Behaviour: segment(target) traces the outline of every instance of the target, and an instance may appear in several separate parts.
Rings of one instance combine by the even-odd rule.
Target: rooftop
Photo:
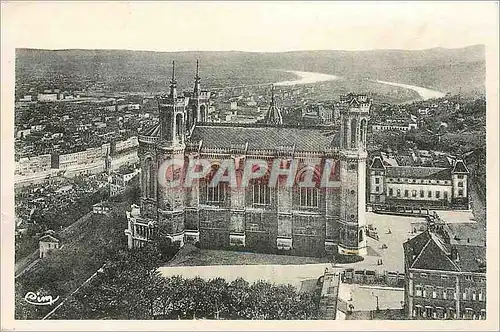
[[[39,241],[42,242],[52,242],[52,243],[56,242],[60,242],[61,241],[54,236],[49,234],[43,235],[45,236],[40,237]]]
[[[456,262],[459,267],[461,271],[468,272],[484,272],[486,267],[486,247],[482,246],[475,246],[459,245],[455,245],[458,253],[459,260]]]
[[[404,243],[405,259],[411,268],[430,270],[465,272],[484,272],[486,267],[486,247],[483,245],[464,245],[452,243],[446,243],[444,239],[439,235],[431,231],[427,230]]]
[[[214,125],[209,125],[203,124],[195,127],[190,140],[194,142],[201,141],[204,147],[213,148],[230,148],[235,145],[244,145],[248,143],[248,150],[274,150],[279,146],[295,146],[296,151],[324,151],[325,149],[334,147],[334,142],[335,132],[330,129],[323,127],[294,127],[282,126],[278,127],[261,125],[257,126],[253,126],[237,124],[231,124],[231,126],[226,126],[218,124]]]
[[[447,180],[451,179],[451,173],[450,169],[446,168],[431,167],[409,166],[396,166],[394,167],[388,167],[386,173],[388,177],[402,178],[411,178],[432,179],[436,179]]]

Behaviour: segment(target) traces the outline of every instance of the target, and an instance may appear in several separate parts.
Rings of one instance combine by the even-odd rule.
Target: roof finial
[[[172,61],[172,78],[170,84],[170,97],[175,99],[176,98],[177,98],[176,84],[175,75],[175,61]]]
[[[195,78],[198,79],[199,79],[199,61],[197,58],[196,65],[196,74]]]
[[[173,59],[172,64],[172,78],[171,83],[175,83],[175,62]]]
[[[275,94],[274,96],[275,91],[275,87],[273,83],[271,86],[271,104],[274,105],[275,99]]]
[[[274,85],[271,85],[271,101],[269,109],[266,115],[265,120],[267,124],[282,125],[283,121],[280,109],[277,106],[275,102],[275,97],[274,95],[275,89]]]
[[[195,97],[199,95],[200,91],[200,85],[199,68],[199,61],[197,58],[196,65],[196,73],[195,78],[194,93]]]

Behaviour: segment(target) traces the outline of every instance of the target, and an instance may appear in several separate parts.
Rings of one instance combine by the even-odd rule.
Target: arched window
[[[363,240],[363,230],[360,230],[359,233],[359,242],[362,242]]]
[[[200,108],[200,116],[199,118],[200,122],[205,122],[207,117],[206,111],[206,107],[205,105],[201,105]]]
[[[351,137],[350,139],[351,143],[351,147],[357,147],[357,121],[356,119],[352,119],[351,122]]]
[[[219,164],[214,164],[211,166],[211,170],[204,178],[200,179],[200,192],[201,198],[200,200],[203,204],[214,205],[218,206],[226,202],[228,187],[228,182],[218,182],[212,186],[212,181],[219,168]]]
[[[343,141],[343,145],[346,149],[348,146],[349,139],[348,134],[348,129],[349,121],[347,118],[344,122],[344,130]]]
[[[318,166],[314,167],[309,166],[305,166],[298,171],[296,177],[295,182],[300,185],[296,194],[295,204],[301,207],[312,207],[317,208],[319,205],[319,194],[318,187],[321,182],[321,174],[320,170]]]
[[[189,126],[192,127],[193,124],[199,120],[198,111],[198,107],[194,106],[191,113],[191,118]]]
[[[175,134],[177,139],[181,140],[183,133],[184,135],[183,121],[183,117],[181,113],[177,114],[175,118],[175,122],[176,126],[175,125],[176,131],[176,133]]]
[[[145,169],[143,189],[144,191],[144,196],[147,198],[153,198],[154,196],[154,178],[155,180],[154,171],[154,167],[153,162],[151,157],[147,157],[145,161]]]
[[[360,123],[360,138],[362,143],[365,144],[366,144],[366,139],[367,123],[366,119],[362,119]]]
[[[252,201],[254,206],[267,205],[269,205],[271,201],[271,189],[267,183],[259,181],[253,181],[252,184]]]

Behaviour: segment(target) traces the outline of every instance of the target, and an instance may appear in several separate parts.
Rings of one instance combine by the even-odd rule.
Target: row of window
[[[287,223],[281,222],[282,227],[285,228],[283,236],[291,236],[292,234],[313,235],[319,235],[320,229],[321,229],[318,224],[319,220],[317,217],[311,216],[296,216],[291,219]],[[256,232],[261,231],[266,231],[265,222],[263,213],[252,213],[248,214],[245,214],[244,224],[241,226],[248,231],[252,231]],[[201,226],[208,228],[224,228],[225,226],[223,220],[210,219],[201,221]]]
[[[465,308],[460,316],[462,317],[457,317],[455,308],[447,308],[427,306],[416,305],[412,311],[412,317],[431,319],[460,319],[458,318],[473,320],[486,320],[486,312],[484,309],[476,313],[472,308]]]
[[[451,181],[447,180],[433,180],[423,179],[419,179],[395,178],[388,178],[388,182],[395,182],[399,183],[403,182],[405,183],[424,184],[443,184],[447,185],[451,184]]]
[[[486,282],[486,278],[485,277],[481,277],[470,275],[465,275],[464,277],[466,281],[467,280],[479,282]],[[429,274],[425,273],[421,273],[418,275],[422,278],[427,278]],[[444,280],[446,280],[450,277],[447,275],[441,275],[440,278]],[[410,273],[410,277],[413,277],[413,275],[414,274]]]
[[[437,190],[436,189],[435,193],[433,197],[433,191],[429,190],[428,189],[427,193],[423,190],[413,190],[405,189],[403,198],[404,197],[408,198],[409,197],[415,198],[418,197],[423,198],[427,197],[428,198],[432,198],[441,199],[441,191]],[[397,188],[395,192],[393,188],[389,188],[388,193],[389,196],[402,197],[402,190]],[[443,199],[446,200],[448,199],[448,193],[447,191],[443,191]],[[459,197],[463,197],[463,189],[459,189],[458,191],[458,195]],[[379,187],[375,187],[375,191],[379,193]]]
[[[454,288],[434,288],[429,286],[415,285],[415,297],[432,298],[432,299],[457,300],[457,296],[456,292]],[[462,300],[485,301],[485,296],[483,290],[476,291],[475,289],[468,288],[463,290],[461,297]]]
[[[443,180],[423,179],[418,179],[398,178],[388,178],[388,182],[402,182],[419,183],[423,183],[428,184],[426,183],[437,184],[451,184],[451,181],[447,180]],[[372,174],[377,176],[383,176],[385,172],[379,171],[373,171]],[[459,179],[464,179],[464,174],[460,174],[456,176]],[[377,177],[375,180],[378,185],[378,183],[379,179]]]
[[[457,183],[458,188],[459,187],[462,188],[464,187],[464,183],[461,181]],[[375,178],[375,184],[380,184],[380,178]],[[444,184],[449,184],[449,181],[444,181],[443,180]],[[442,182],[438,180],[438,184],[439,184]],[[425,184],[427,180],[423,180],[424,182]],[[389,181],[390,182],[392,182],[390,178]],[[413,180],[414,184],[416,180]],[[408,182],[410,182],[409,180]]]
[[[205,192],[204,203],[208,204],[221,203],[225,201],[227,197],[227,193],[228,189],[227,185],[223,183],[219,183],[218,185],[213,187],[209,186],[204,187]],[[271,187],[265,184],[254,184],[251,188],[252,203],[255,205],[271,205]],[[301,207],[319,207],[318,188],[302,188],[297,194],[297,201]]]

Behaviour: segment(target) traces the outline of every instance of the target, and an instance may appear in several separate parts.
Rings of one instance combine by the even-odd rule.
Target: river
[[[285,72],[292,73],[298,76],[298,78],[294,80],[283,81],[275,83],[275,86],[287,86],[309,84],[328,81],[337,80],[341,79],[341,76],[314,72],[297,71],[289,70],[282,70]],[[438,91],[418,86],[400,83],[383,81],[379,80],[371,80],[372,82],[394,86],[408,89],[412,90],[416,92],[420,95],[421,99],[426,100],[434,98],[441,98],[445,96],[445,93]]]
[[[275,83],[275,86],[285,86],[298,85],[315,83],[340,79],[341,77],[339,76],[321,73],[311,72],[298,71],[286,70],[284,72],[292,73],[300,77],[295,80],[282,81]]]
[[[381,83],[379,84],[384,84],[409,89],[417,92],[423,100],[426,100],[436,98],[441,98],[445,96],[445,93],[439,91],[433,90],[427,88],[411,85],[399,83],[376,80],[373,82]]]

